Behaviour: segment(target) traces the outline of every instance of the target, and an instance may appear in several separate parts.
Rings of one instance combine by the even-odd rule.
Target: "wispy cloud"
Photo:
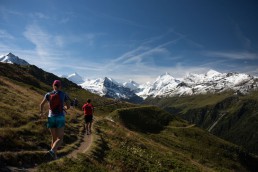
[[[105,75],[114,77],[119,80],[125,80],[125,78],[135,78],[136,81],[142,83],[153,80],[159,75],[163,73],[167,72],[171,73],[174,77],[183,77],[187,72],[208,70],[208,67],[201,66],[199,67],[186,66],[184,67],[179,63],[180,59],[184,57],[183,55],[174,55],[170,52],[173,52],[173,48],[175,45],[175,48],[180,41],[185,41],[187,44],[189,41],[185,35],[178,33],[173,30],[169,30],[169,31],[163,34],[146,39],[139,43],[137,47],[129,51],[125,52],[120,56],[111,60],[104,66],[102,70],[105,71]],[[192,40],[190,45],[199,48],[203,46],[193,41]],[[162,63],[157,64],[160,60]]]
[[[35,24],[31,24],[33,25],[28,25],[25,32],[24,31],[24,36],[31,42],[36,46],[36,51],[39,57],[49,57],[49,51],[51,48],[51,42],[52,36],[48,33],[42,29],[37,25]]]
[[[40,19],[49,19],[50,17],[49,16],[45,14],[40,12],[35,12],[37,13],[33,13],[32,16],[35,17],[39,18]]]
[[[165,34],[147,39],[142,42],[139,46],[132,50],[124,53],[124,54],[114,59],[108,64],[107,64],[106,68],[117,68],[121,66],[121,65],[130,64],[132,63],[136,65],[144,64],[144,61],[147,59],[154,58],[155,54],[158,58],[161,58],[170,54],[170,52],[166,47],[172,44],[175,44],[183,38],[179,37],[170,41],[165,41],[167,42],[160,43],[165,36],[167,36],[167,32]]]
[[[68,46],[71,44],[77,43],[81,43],[85,45],[93,45],[96,34],[91,33],[87,33],[74,35],[73,34],[69,35],[60,35],[62,34],[54,35],[52,34],[45,29],[36,24],[32,24],[27,26],[25,31],[23,34],[26,38],[36,46],[36,50],[40,56],[44,56],[48,55],[48,52],[55,52],[56,48],[60,48],[59,49],[63,47]]]
[[[258,55],[257,53],[241,52],[228,52],[212,51],[208,51],[201,53],[206,56],[213,57],[224,58],[228,59],[243,60],[254,60],[258,59]]]
[[[0,38],[5,39],[14,39],[14,36],[13,36],[7,32],[8,31],[2,30],[0,28]]]
[[[9,20],[10,16],[24,16],[24,14],[20,12],[9,9],[4,6],[1,6],[0,4],[0,18],[4,19],[5,20]]]

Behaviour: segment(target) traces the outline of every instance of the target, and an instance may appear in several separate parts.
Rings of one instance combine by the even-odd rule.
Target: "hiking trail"
[[[60,157],[59,159],[66,157],[69,158],[76,158],[77,154],[80,153],[86,153],[89,149],[92,144],[93,140],[93,134],[87,135],[85,131],[81,142],[79,147],[71,152],[65,155]],[[7,169],[0,169],[1,170],[16,172],[33,172],[37,171],[37,166],[38,168],[37,164],[36,166],[29,168],[18,167],[14,167],[8,166]],[[94,133],[94,128],[93,131]]]

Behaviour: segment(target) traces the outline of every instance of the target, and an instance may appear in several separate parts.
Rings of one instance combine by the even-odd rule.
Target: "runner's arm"
[[[68,110],[70,108],[70,104],[69,101],[66,101],[65,104],[64,108],[66,109],[64,110]]]
[[[40,104],[40,117],[43,117],[44,114],[43,109],[44,106],[47,101],[47,100],[44,96],[44,98]]]

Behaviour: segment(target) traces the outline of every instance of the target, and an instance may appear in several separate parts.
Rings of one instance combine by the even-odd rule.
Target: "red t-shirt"
[[[83,105],[82,109],[84,110],[84,114],[85,116],[88,115],[92,115],[93,114],[93,110],[94,108],[92,104],[88,103],[87,103]]]

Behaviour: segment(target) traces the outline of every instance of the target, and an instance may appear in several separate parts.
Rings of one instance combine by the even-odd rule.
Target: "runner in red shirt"
[[[91,103],[91,99],[87,99],[87,103],[84,104],[82,108],[83,112],[84,110],[84,115],[85,127],[87,135],[91,134],[92,119],[93,119],[94,106]]]

